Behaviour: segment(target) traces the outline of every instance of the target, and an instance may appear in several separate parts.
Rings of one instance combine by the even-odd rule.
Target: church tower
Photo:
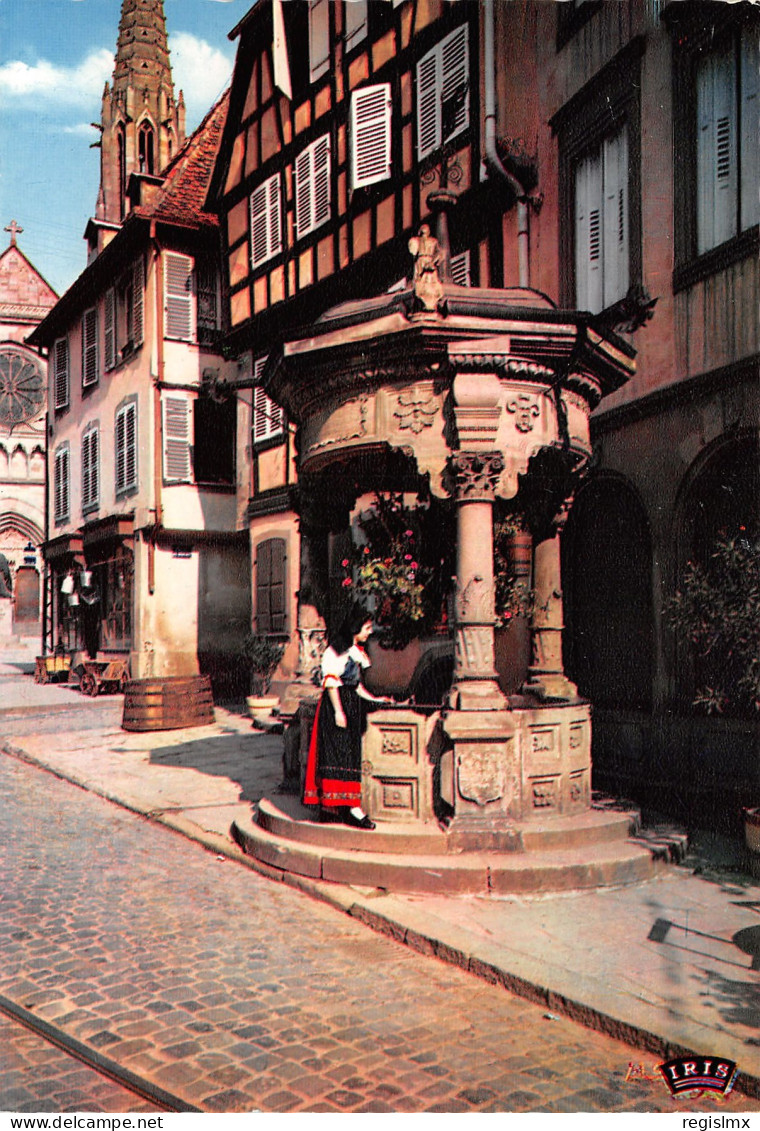
[[[122,5],[115,63],[111,84],[106,83],[102,101],[101,130],[101,181],[96,211],[96,223],[117,226],[124,220],[129,206],[126,193],[129,176],[134,172],[156,177],[171,160],[185,140],[185,109],[182,91],[175,101],[169,54],[163,0],[122,0]]]

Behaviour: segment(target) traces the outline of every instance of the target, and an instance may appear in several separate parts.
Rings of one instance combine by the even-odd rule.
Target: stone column
[[[451,457],[451,467],[456,480],[457,502],[457,568],[455,614],[455,658],[454,681],[448,704],[458,710],[497,710],[506,707],[505,698],[498,685],[494,659],[494,623],[493,529],[492,516],[495,491],[505,463],[501,452],[472,453],[459,451]]]
[[[571,700],[577,698],[577,687],[564,674],[562,649],[563,617],[563,599],[561,583],[561,533],[569,512],[570,500],[567,500],[545,538],[536,542],[534,550],[534,607],[531,626],[531,662],[524,691],[542,700]]]

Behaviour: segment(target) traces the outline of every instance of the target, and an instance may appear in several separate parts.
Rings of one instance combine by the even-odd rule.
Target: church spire
[[[163,0],[122,0],[115,64],[111,84],[104,89],[101,120],[101,181],[97,206],[97,219],[108,224],[121,224],[127,212],[126,186],[131,173],[157,175],[167,165],[184,141],[184,101],[175,101]]]

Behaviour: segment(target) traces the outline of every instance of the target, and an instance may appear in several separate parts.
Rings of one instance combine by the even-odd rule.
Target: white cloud
[[[169,43],[175,94],[183,90],[188,112],[188,128],[192,128],[211,107],[229,81],[232,72],[233,58],[205,41],[187,32],[178,32],[169,36]]]
[[[0,95],[13,100],[18,104],[34,104],[38,109],[42,104],[53,102],[58,105],[75,106],[98,106],[104,83],[110,79],[113,69],[113,55],[104,48],[92,52],[74,67],[59,67],[43,59],[32,65],[16,60],[0,65]]]

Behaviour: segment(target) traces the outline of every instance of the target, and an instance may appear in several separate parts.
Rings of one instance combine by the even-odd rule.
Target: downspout
[[[155,305],[157,366],[157,375],[154,379],[154,456],[153,464],[154,480],[155,523],[148,542],[148,587],[150,595],[155,594],[155,546],[156,536],[163,523],[162,491],[163,433],[161,390],[165,374],[163,302],[163,261],[160,246],[156,237],[156,222],[151,220],[150,236],[154,254],[155,276]]]
[[[488,167],[495,170],[507,183],[514,193],[517,199],[519,287],[530,287],[529,212],[528,194],[518,179],[504,167],[496,149],[495,49],[494,44],[494,0],[483,0],[484,6],[485,99],[485,148]]]

